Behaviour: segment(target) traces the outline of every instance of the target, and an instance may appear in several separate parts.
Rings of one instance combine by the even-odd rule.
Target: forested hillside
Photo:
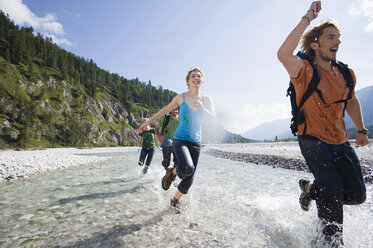
[[[120,145],[136,145],[138,122],[140,117],[149,115],[169,103],[176,93],[160,87],[156,88],[149,82],[141,82],[137,79],[130,80],[101,69],[92,61],[77,56],[60,48],[49,38],[44,38],[39,34],[35,35],[32,28],[19,27],[12,22],[7,15],[0,11],[0,148],[13,147],[24,147],[95,146]]]

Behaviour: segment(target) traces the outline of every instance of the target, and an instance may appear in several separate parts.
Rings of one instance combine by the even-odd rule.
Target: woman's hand
[[[215,110],[214,105],[210,97],[205,95],[204,97],[203,95],[203,101],[199,99],[198,100],[194,100],[193,104],[196,109],[200,109],[206,113],[211,117],[215,117]]]
[[[201,100],[194,100],[193,104],[194,106],[194,108],[199,109],[204,109],[205,108]]]

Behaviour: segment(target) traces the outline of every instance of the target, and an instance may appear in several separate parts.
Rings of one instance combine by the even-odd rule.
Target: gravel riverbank
[[[0,150],[0,183],[6,181],[14,180],[14,179],[27,177],[48,171],[75,166],[91,164],[100,162],[113,158],[109,156],[95,156],[95,153],[111,153],[117,156],[124,152],[132,150],[137,151],[137,147],[109,147],[105,148],[80,149],[74,148],[57,148],[41,150],[23,150],[19,151],[15,150]]]
[[[125,156],[125,151],[137,151],[137,147],[108,147],[106,148],[78,149],[76,148],[57,148],[41,150],[24,150],[20,151],[12,150],[0,150],[0,183],[20,178],[27,177],[48,171],[66,168],[72,166],[86,165],[100,162],[111,159],[115,156]],[[205,145],[202,151],[211,155],[227,159],[251,163],[261,164],[282,168],[296,170],[309,171],[302,156],[297,142],[276,142],[274,143],[258,143],[236,144],[209,144]],[[363,173],[367,182],[373,183],[373,146],[371,142],[368,146],[355,148],[357,154],[361,162]],[[95,155],[101,153],[111,153],[113,156],[101,156]]]
[[[304,171],[309,171],[304,159],[301,153],[297,142],[278,142],[274,143],[251,143],[239,145],[237,144],[233,145],[229,144],[221,145],[206,145],[205,152],[213,156],[219,157],[232,160],[250,163],[261,164],[271,166],[274,168],[280,168]],[[356,154],[359,157],[365,181],[368,183],[373,183],[373,146],[371,142],[368,146],[362,147],[355,147]],[[354,146],[353,142],[350,143]]]

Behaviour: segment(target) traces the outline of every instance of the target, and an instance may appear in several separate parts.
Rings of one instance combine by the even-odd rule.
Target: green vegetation
[[[40,34],[34,35],[33,28],[19,27],[12,22],[7,15],[0,11],[0,148],[41,148],[45,147],[135,145],[137,141],[136,129],[138,125],[138,119],[143,116],[148,116],[161,108],[172,100],[176,93],[160,87],[156,88],[150,83],[140,82],[137,78],[130,80],[101,69],[92,61],[77,56],[60,48],[49,38],[43,38]]]

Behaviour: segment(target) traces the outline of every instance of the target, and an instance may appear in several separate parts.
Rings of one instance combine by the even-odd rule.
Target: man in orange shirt
[[[312,183],[302,178],[299,183],[302,193],[299,201],[303,210],[308,210],[312,200],[316,200],[317,209],[322,229],[318,241],[331,247],[339,247],[343,245],[342,233],[343,215],[343,204],[362,204],[366,198],[366,190],[359,161],[349,142],[346,128],[343,118],[345,109],[357,128],[356,145],[363,146],[369,143],[367,132],[362,117],[360,104],[354,90],[351,93],[341,72],[335,64],[337,51],[340,43],[340,31],[335,23],[327,21],[315,27],[304,33],[311,21],[316,18],[321,8],[321,1],[314,1],[307,12],[289,35],[278,51],[278,57],[286,69],[290,76],[296,92],[297,105],[308,87],[313,76],[313,68],[317,68],[321,76],[318,86],[320,95],[315,91],[306,101],[301,108],[304,113],[305,122],[298,126],[298,139],[301,151],[315,179]],[[300,41],[302,46],[302,51],[310,60],[303,59],[292,54]],[[354,82],[353,87],[356,83],[355,74],[349,69]]]

